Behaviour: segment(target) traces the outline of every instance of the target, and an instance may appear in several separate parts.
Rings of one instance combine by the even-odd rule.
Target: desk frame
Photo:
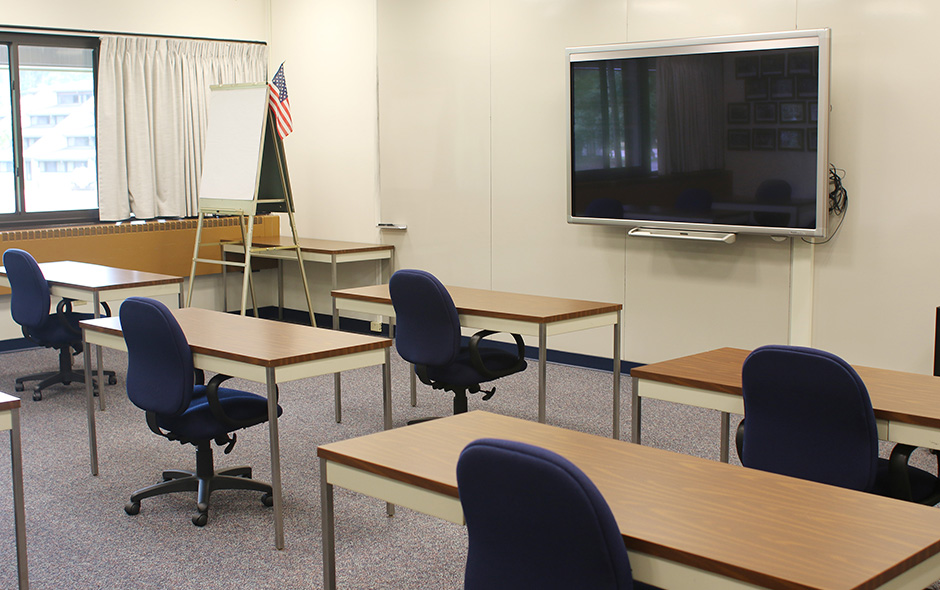
[[[353,441],[341,441],[318,448],[321,488],[321,518],[323,545],[324,589],[336,590],[334,490],[337,486],[461,525],[465,523],[455,483],[437,480],[431,473],[443,473],[441,457],[433,453],[428,459],[429,467],[418,467],[413,461],[383,462],[373,450],[379,446],[375,443],[358,447],[362,452],[348,450]],[[687,553],[686,549],[673,543],[687,543],[664,533],[661,540],[634,538],[627,544],[634,579],[661,587],[710,590],[762,588],[759,576],[770,579],[769,587],[806,588],[798,582],[772,578],[778,565],[764,567],[759,571],[739,571],[740,579],[732,576],[735,570],[762,563],[752,558],[733,565],[717,562],[711,557]],[[493,418],[484,411],[443,418],[454,425],[447,430],[458,440],[492,436],[524,441],[543,446],[547,440],[563,455],[572,450],[579,455],[595,453],[603,459],[594,461],[606,472],[604,456],[611,451],[610,445],[627,445],[619,441],[602,444],[603,438],[501,416]],[[883,506],[908,514],[924,509],[920,506],[772,474],[761,472],[756,477],[767,481],[752,487],[747,493],[760,496],[769,484],[778,495],[794,486],[818,494]],[[895,564],[895,576],[874,587],[884,589],[920,589],[940,578],[940,553],[934,553],[915,565]],[[382,448],[410,447],[423,441],[420,431],[399,429],[394,432],[395,441],[385,441]],[[753,477],[752,472],[744,476],[741,468],[714,465],[706,479],[713,485],[719,471],[737,481]],[[600,488],[611,484],[612,476],[596,480]],[[703,463],[703,459],[689,458],[676,463]],[[651,552],[638,550],[630,545],[649,545]],[[680,456],[674,453],[650,449],[651,453]],[[831,504],[838,515],[840,503],[833,498]],[[429,440],[440,440],[442,433],[436,432]],[[478,424],[468,435],[467,423]],[[765,509],[754,502],[754,511]],[[449,448],[443,451],[448,456],[455,453]],[[761,531],[770,535],[765,522]],[[824,523],[827,515],[815,515]],[[846,512],[851,515],[858,511],[857,507]],[[698,476],[690,475],[689,480],[698,481]],[[709,462],[690,469],[707,467]],[[625,502],[632,509],[634,501]],[[621,499],[619,511],[625,507]],[[402,469],[405,464],[416,466]],[[654,493],[647,489],[641,493]]]
[[[720,448],[720,460],[727,463],[729,459],[730,435],[730,413],[744,415],[744,408],[739,371],[735,380],[713,378],[708,372],[707,363],[695,368],[695,384],[675,383],[686,380],[673,374],[665,375],[658,371],[657,364],[635,368],[632,375],[631,441],[641,445],[642,409],[642,398],[656,399],[720,412],[721,435]],[[936,381],[935,386],[940,396],[940,379],[931,376],[910,374],[866,367],[855,367],[866,384],[872,399],[879,439],[886,441],[940,450],[940,423],[935,419],[898,411],[897,406],[883,407],[879,394],[879,382],[891,376],[915,378],[919,384],[924,380]],[[749,351],[737,349],[719,349],[674,360],[694,362],[696,356],[705,360],[729,355],[739,356],[742,364]]]
[[[380,283],[388,280],[394,270],[394,245],[386,245],[322,240],[307,238],[298,238],[303,262],[330,263],[331,277],[331,291],[338,289],[338,265],[343,263],[375,261]],[[284,283],[283,260],[288,259],[293,260],[294,256],[286,254],[280,247],[280,240],[270,242],[265,238],[258,238],[253,245],[253,258],[277,259],[278,289],[278,320],[283,319],[284,299]],[[244,245],[239,243],[222,243],[223,260],[228,253],[244,254]],[[227,310],[226,266],[222,266],[223,285],[223,309]],[[333,305],[332,313],[333,329],[338,328],[339,316],[337,308]]]
[[[612,438],[620,438],[621,341],[621,322],[622,308],[618,306],[616,311],[612,311],[557,319],[543,319],[536,316],[514,319],[484,315],[469,309],[462,311],[460,303],[454,299],[457,304],[460,326],[480,330],[484,329],[538,337],[538,422],[544,423],[546,419],[546,388],[547,342],[548,336],[562,334],[611,325],[613,329],[612,358],[613,362],[612,379]],[[361,299],[349,295],[349,290],[333,290],[334,313],[336,308],[389,317],[391,332],[394,319],[394,310],[390,298],[381,301]],[[417,405],[416,376],[412,369],[410,376],[411,406]],[[338,380],[335,385],[336,421],[340,422],[340,388]],[[597,303],[598,306],[608,307],[614,304]],[[455,291],[458,299],[460,291]],[[558,298],[542,298],[564,300]]]
[[[336,372],[378,365],[382,365],[383,389],[383,425],[386,430],[392,427],[392,414],[390,384],[390,340],[386,346],[370,350],[347,353],[314,360],[291,362],[278,366],[266,365],[260,360],[255,363],[227,358],[211,353],[193,353],[194,368],[248,380],[266,385],[270,455],[271,461],[272,491],[275,522],[275,548],[284,549],[283,508],[277,411],[278,402],[277,391],[278,384]],[[91,471],[93,476],[98,475],[97,440],[93,394],[90,384],[86,384],[87,414]],[[126,346],[123,335],[91,329],[83,321],[83,336],[86,343],[126,351]],[[86,358],[86,368],[90,361]]]
[[[122,300],[132,296],[152,297],[177,294],[179,307],[183,307],[183,277],[178,277],[72,261],[39,262],[40,269],[48,282],[51,297],[65,298],[81,301],[91,301],[94,319],[100,318],[101,302]],[[102,352],[100,347],[96,347],[96,357],[99,388],[99,408],[105,410]],[[0,286],[11,287],[4,269],[0,268]],[[97,281],[89,279],[89,274],[93,273],[111,275]],[[87,362],[85,368],[86,381],[91,382],[91,373]]]

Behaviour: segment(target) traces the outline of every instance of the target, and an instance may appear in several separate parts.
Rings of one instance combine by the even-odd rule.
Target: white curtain
[[[102,221],[124,220],[134,215],[138,218],[193,216],[198,213],[198,190],[208,113],[208,100],[211,84],[266,83],[267,48],[264,44],[141,37],[106,36],[101,38],[98,69],[97,106],[99,214]]]
[[[724,166],[722,137],[723,139],[725,109],[723,91],[722,61],[709,55],[678,56],[657,60],[658,162],[660,174],[666,174],[718,169]]]

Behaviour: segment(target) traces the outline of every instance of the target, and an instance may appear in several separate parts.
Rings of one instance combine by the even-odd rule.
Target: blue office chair
[[[907,464],[913,446],[899,444],[894,447],[890,459],[879,459],[877,427],[868,391],[856,371],[839,356],[820,350],[794,346],[771,345],[757,348],[746,358],[742,371],[742,378],[745,418],[738,427],[736,442],[739,457],[745,466],[842,487],[932,505],[940,503],[940,478]]]
[[[453,409],[455,414],[468,411],[467,393],[481,392],[480,384],[522,371],[526,368],[524,341],[520,335],[513,334],[516,345],[516,354],[494,347],[483,346],[484,338],[497,332],[485,330],[476,333],[470,338],[468,346],[461,346],[461,333],[457,310],[451,297],[439,280],[425,270],[402,269],[394,273],[389,282],[389,291],[395,312],[396,324],[396,349],[403,359],[414,365],[416,374],[422,382],[433,387],[454,393]],[[489,400],[495,392],[495,387],[484,393],[483,400]]]
[[[576,466],[556,453],[524,443],[494,439],[479,439],[466,446],[457,462],[457,480],[460,499],[467,525],[469,543],[464,590],[514,590],[525,588],[544,590],[583,588],[595,590],[623,590],[653,587],[633,581],[629,559],[619,527],[607,503],[591,480]]]
[[[229,376],[215,375],[207,385],[203,385],[201,371],[194,370],[192,353],[180,326],[168,308],[157,300],[131,296],[120,307],[120,319],[128,354],[127,391],[131,401],[146,412],[147,424],[154,433],[182,444],[193,444],[196,448],[196,471],[163,471],[163,482],[135,491],[124,509],[131,516],[139,513],[141,500],[153,496],[184,491],[196,491],[198,513],[191,519],[196,526],[207,524],[210,493],[223,489],[243,489],[263,492],[262,501],[267,507],[273,505],[272,489],[269,484],[251,479],[251,467],[244,466],[215,471],[211,443],[226,445],[224,452],[229,454],[236,442],[234,431],[266,422],[268,418],[266,398],[251,393],[219,387]]]
[[[11,310],[14,321],[20,325],[24,337],[37,345],[58,350],[59,354],[59,371],[37,373],[15,379],[15,391],[25,391],[24,382],[41,381],[34,387],[32,398],[37,401],[42,400],[42,390],[56,384],[85,383],[84,371],[73,369],[72,356],[83,352],[82,335],[79,326],[80,321],[94,318],[93,314],[72,312],[72,299],[62,299],[56,307],[55,313],[50,313],[51,305],[50,289],[36,260],[27,251],[11,248],[3,253],[3,262],[11,288]],[[116,377],[114,371],[105,371],[109,384],[116,384]],[[110,309],[103,303],[105,315],[110,315]]]

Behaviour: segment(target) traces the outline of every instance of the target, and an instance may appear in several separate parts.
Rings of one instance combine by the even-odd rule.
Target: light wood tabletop
[[[940,429],[940,377],[862,366],[853,365],[869,392],[876,418],[897,421]],[[742,391],[741,374],[743,364],[750,351],[736,348],[721,348],[705,352],[633,368],[630,375],[641,379],[705,390],[740,395]]]
[[[460,314],[471,315],[543,324],[615,312],[622,310],[622,304],[532,295],[455,286],[446,286]],[[387,284],[346,289],[333,290],[334,298],[349,299],[391,304],[391,300]]]
[[[183,308],[171,310],[180,325],[194,354],[203,354],[261,367],[278,367],[391,347],[391,339],[268,320],[198,308]],[[118,316],[82,322],[82,327],[88,331],[123,336]]]
[[[112,267],[89,263],[65,260],[61,261],[45,262],[38,264],[50,286],[76,287],[90,292],[122,289],[132,285],[137,287],[146,286],[180,284],[184,281],[182,277]],[[0,277],[6,278],[6,269],[0,266]]]
[[[17,408],[19,408],[21,404],[21,400],[17,397],[4,393],[0,392],[0,412],[8,411]]]
[[[298,237],[297,242],[303,252],[315,252],[325,254],[344,254],[374,251],[393,251],[395,245],[366,243]],[[289,236],[271,236],[269,237],[254,237],[252,241],[252,248],[265,247],[290,248],[294,246],[293,238]],[[232,242],[236,245],[242,245],[241,242]]]
[[[836,590],[876,588],[898,576],[907,576],[899,587],[921,588],[940,577],[940,512],[933,508],[623,442],[513,418],[480,412],[469,413],[321,446],[317,452],[322,461],[347,466],[377,478],[401,482],[457,499],[455,467],[460,452],[467,443],[481,437],[505,438],[534,444],[558,452],[579,466],[592,479],[610,505],[620,527],[638,580],[669,587],[721,587],[732,580],[769,588]],[[718,578],[714,585],[681,577],[680,572],[689,568]]]

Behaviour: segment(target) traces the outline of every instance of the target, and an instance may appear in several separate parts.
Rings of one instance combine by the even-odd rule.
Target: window
[[[73,37],[0,33],[0,227],[98,221],[95,83],[98,39],[90,37]]]

